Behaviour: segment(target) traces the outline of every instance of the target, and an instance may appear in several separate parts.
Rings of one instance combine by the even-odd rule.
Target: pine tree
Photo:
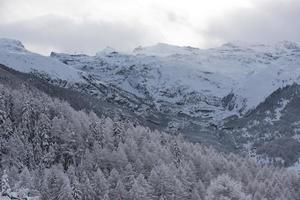
[[[124,150],[127,156],[129,162],[134,166],[133,162],[134,164],[138,158],[138,147],[135,140],[131,137],[127,137],[125,142],[124,145]]]
[[[132,166],[130,163],[126,165],[123,178],[123,182],[126,190],[129,191],[131,188],[134,182],[134,172],[132,168]]]
[[[74,199],[75,200],[80,200],[82,199],[82,195],[81,186],[79,182],[77,175],[76,177],[75,168],[72,166],[70,166],[67,172],[70,182],[70,184],[72,191],[72,195]]]
[[[124,142],[124,137],[126,136],[122,135],[125,133],[124,126],[123,122],[119,120],[116,119],[113,121],[117,121],[113,123],[113,132],[114,144],[115,148],[118,148],[118,146],[120,142]]]
[[[178,189],[176,183],[176,179],[173,173],[173,171],[163,164],[161,164],[153,169],[149,177],[149,184],[151,188],[151,192],[152,198],[156,199],[161,197],[166,198],[171,198],[174,194],[176,189]]]
[[[180,166],[181,162],[183,156],[180,148],[177,141],[175,140],[174,140],[170,150],[171,150],[171,152],[173,156],[173,161],[176,167],[178,168]]]
[[[103,198],[103,200],[111,200],[109,198],[109,194],[107,193],[106,193]]]
[[[55,163],[56,159],[56,152],[54,148],[52,147],[54,146],[50,146],[48,152],[43,155],[41,159],[42,159],[42,162],[45,167],[50,167]]]
[[[30,148],[31,144],[29,143],[25,143],[29,145],[27,146],[26,146],[20,137],[19,132],[15,132],[17,133],[13,135],[7,140],[4,140],[0,146],[1,152],[8,152],[1,155],[1,164],[4,166],[14,166],[18,167],[20,166],[27,165],[26,166],[31,164],[32,163],[29,164],[29,160],[27,160],[29,151],[28,153],[28,150],[32,149]]]
[[[22,171],[19,177],[19,182],[17,184],[17,188],[31,189],[33,185],[33,180],[31,175],[27,167],[25,167]]]
[[[7,140],[13,133],[13,128],[11,119],[9,118],[6,112],[0,109],[0,137],[5,139]]]
[[[12,191],[16,190],[18,183],[20,179],[20,171],[17,167],[13,166],[12,167],[11,166],[7,172],[7,174],[9,178],[9,185],[14,187],[11,187]],[[31,181],[33,181],[33,179],[31,175],[30,177]],[[33,182],[30,183],[32,183],[32,188],[33,186]]]
[[[90,200],[94,199],[95,195],[93,188],[90,182],[90,179],[86,176],[88,175],[84,175],[84,180],[85,180],[83,184],[81,185],[82,187],[81,192],[82,190],[82,200]]]
[[[113,169],[110,174],[109,179],[108,177],[108,182],[110,186],[111,189],[116,187],[117,183],[120,179],[120,175],[118,171],[115,169]]]
[[[92,151],[91,153],[88,149],[86,149],[83,160],[82,164],[85,171],[87,172],[91,172],[95,170],[94,168],[95,168],[94,160],[93,155]]]
[[[107,194],[109,189],[109,185],[108,182],[105,177],[103,173],[99,168],[94,174],[92,183],[93,183],[92,185],[95,192],[96,199],[102,200],[100,199],[104,198],[105,194]]]
[[[37,142],[35,143],[41,147],[43,151],[47,149],[48,149],[51,144],[51,136],[50,132],[51,128],[51,122],[47,115],[43,113],[40,114],[35,126],[35,137],[39,138],[38,143]]]
[[[182,184],[182,188],[185,192],[187,194],[191,194],[191,192],[196,184],[195,170],[193,165],[191,162],[187,162],[185,163],[181,163],[181,165],[176,167],[179,169],[177,169],[179,174],[179,178]]]
[[[116,187],[117,188],[113,188],[115,189],[111,190],[110,194],[110,198],[112,199],[119,200],[123,200],[127,199],[128,195],[128,194],[122,182],[123,181],[118,181]]]
[[[8,196],[11,191],[11,188],[9,184],[9,178],[8,180],[7,170],[4,170],[3,173],[1,180],[1,192],[2,196]]]
[[[45,199],[57,199],[64,184],[64,176],[65,176],[61,170],[57,167],[56,166],[49,169],[48,168],[45,172],[45,176],[44,179],[41,194],[42,192],[42,197]]]
[[[149,197],[150,190],[150,186],[145,178],[143,174],[139,174],[139,175],[135,180],[135,181],[137,184],[138,185],[144,189],[148,197]]]
[[[144,188],[143,185],[139,185],[138,183],[139,182],[135,180],[133,185],[129,193],[129,196],[131,200],[141,200],[139,199],[147,200],[149,199],[150,200],[146,191],[147,188]]]
[[[41,167],[33,171],[31,171],[33,183],[33,189],[34,189],[41,192],[43,189],[43,185],[45,176],[44,172],[46,171]]]
[[[228,175],[224,174],[217,177],[217,178],[213,180],[207,190],[207,195],[206,199],[209,200],[218,200],[225,199],[240,200],[244,200],[246,199],[246,195],[242,192],[242,188],[241,183],[238,182],[229,177]]]
[[[108,150],[112,150],[111,151],[115,149],[114,143],[115,143],[113,136],[113,122],[110,118],[106,118],[104,121],[103,126],[103,131],[104,135],[103,133],[104,142],[103,142],[105,146],[103,147],[106,147]]]
[[[22,105],[21,118],[22,121],[21,124],[23,132],[22,134],[25,135],[29,133],[30,133],[29,137],[30,141],[33,137],[34,130],[33,132],[34,126],[34,119],[36,119],[36,115],[34,107],[33,102],[30,103],[31,99],[30,98],[32,97],[28,97],[25,99],[25,103]]]
[[[193,189],[192,192],[191,196],[191,200],[202,200],[202,199],[197,190],[198,189]]]
[[[199,179],[197,183],[196,182],[196,186],[195,184],[193,190],[197,190],[197,192],[201,198],[202,199],[204,200],[205,199],[205,195],[206,191],[205,187],[201,180]]]
[[[113,151],[113,160],[112,160],[114,164],[114,167],[117,169],[123,169],[128,163],[128,161],[127,156],[124,149],[124,145],[119,145],[118,149],[115,151]]]
[[[74,200],[80,200],[82,199],[82,195],[81,186],[78,180],[77,181],[77,177],[76,177],[71,185],[72,193],[72,197],[73,195]]]
[[[64,180],[63,186],[62,186],[60,191],[59,192],[58,196],[58,200],[75,200],[72,193],[73,193],[72,189],[70,185],[70,180],[69,182],[68,176],[67,178],[65,175]]]

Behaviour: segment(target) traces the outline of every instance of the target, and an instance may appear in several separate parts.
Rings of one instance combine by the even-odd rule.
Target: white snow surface
[[[221,47],[209,49],[201,49],[189,47],[182,47],[160,43],[154,46],[146,47],[138,47],[131,54],[117,53],[115,50],[107,49],[99,53],[95,56],[79,56],[75,58],[65,54],[57,54],[55,57],[60,60],[69,60],[68,64],[76,69],[81,70],[94,75],[101,81],[115,85],[127,91],[140,97],[145,97],[145,93],[155,102],[158,108],[161,101],[177,104],[184,104],[179,110],[185,113],[195,115],[195,111],[199,109],[213,111],[210,117],[220,119],[239,112],[242,108],[244,112],[254,108],[273,92],[279,88],[294,83],[299,83],[300,69],[300,46],[295,43],[284,41],[272,45],[258,44],[249,44],[241,42],[233,42],[222,45]],[[221,98],[233,92],[236,97],[234,110],[230,111],[223,109],[221,103]]]
[[[279,88],[294,83],[300,83],[300,46],[296,43],[285,41],[270,45],[260,44],[249,44],[241,42],[233,42],[225,44],[217,48],[207,49],[201,49],[190,47],[182,47],[160,43],[154,46],[136,48],[131,54],[119,53],[111,48],[107,48],[93,56],[81,55],[73,55],[53,53],[51,57],[47,57],[27,51],[19,40],[0,39],[0,63],[23,72],[28,72],[35,70],[46,73],[54,77],[76,82],[83,81],[79,74],[84,73],[92,75],[100,82],[114,85],[139,97],[148,98],[159,108],[165,102],[176,105],[180,111],[196,116],[200,109],[210,111],[209,117],[220,119],[242,110],[246,111],[254,108],[273,92]],[[233,111],[226,110],[222,105],[221,99],[232,92],[235,96],[235,106]]]
[[[174,61],[179,64],[178,59],[186,65],[182,70],[190,70],[186,73],[195,74],[195,71],[203,71],[212,73],[214,74],[204,78],[209,78],[214,77],[221,86],[221,93],[217,90],[211,91],[217,96],[221,96],[229,90],[232,90],[242,100],[246,100],[246,110],[256,107],[260,103],[268,96],[277,89],[293,83],[299,83],[300,69],[300,46],[296,43],[285,41],[270,45],[260,44],[251,44],[237,41],[229,43],[217,48],[203,50],[189,47],[178,47],[164,44],[160,44],[151,47],[139,48],[133,52],[134,54],[161,57],[165,60]],[[203,86],[204,88],[208,86]]]
[[[80,81],[80,77],[79,72],[75,70],[71,67],[60,62],[50,57],[43,56],[29,51],[25,49],[24,45],[20,41],[9,39],[0,39],[0,64],[10,67],[18,71],[29,73],[27,72],[37,71],[41,73],[45,73],[53,77],[53,78],[57,78],[74,82]]]
[[[154,46],[144,47],[138,47],[133,50],[133,54],[138,55],[157,56],[164,57],[177,54],[185,55],[193,53],[194,51],[198,51],[200,49],[187,46],[185,47],[181,47],[173,45],[162,43],[158,43],[158,44]]]

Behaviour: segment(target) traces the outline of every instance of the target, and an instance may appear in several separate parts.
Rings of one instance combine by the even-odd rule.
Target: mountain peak
[[[237,40],[235,41],[231,41],[223,44],[222,47],[229,47],[233,48],[242,47],[248,47],[253,45],[251,44],[250,43]]]
[[[276,44],[276,46],[281,47],[292,50],[293,49],[300,49],[300,45],[298,43],[290,41],[284,40],[285,41],[281,41]]]
[[[107,47],[100,51],[96,53],[96,57],[98,55],[104,55],[102,54],[106,55],[111,54],[115,54],[119,52],[115,49],[109,46],[107,46]]]
[[[0,49],[4,50],[15,51],[15,52],[26,51],[25,47],[24,46],[21,41],[12,39],[4,38],[0,38]]]
[[[221,47],[237,49],[248,49],[246,48],[259,50],[273,49],[273,50],[277,49],[291,50],[296,49],[300,49],[300,45],[298,43],[290,41],[285,40],[279,42],[267,44],[255,43],[251,43],[240,41],[233,41],[223,44]]]
[[[178,46],[170,44],[162,43],[157,43],[156,45],[143,47],[141,46],[138,47],[133,50],[133,53],[137,55],[138,54],[146,55],[148,56],[152,56],[165,57],[177,54],[190,54],[194,51],[199,49],[191,47],[185,46]]]

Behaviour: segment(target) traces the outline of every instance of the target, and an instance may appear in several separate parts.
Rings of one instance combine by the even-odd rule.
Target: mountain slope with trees
[[[255,161],[232,154],[225,154],[208,147],[186,141],[180,136],[173,136],[146,128],[126,120],[115,120],[110,118],[98,116],[93,111],[76,110],[68,103],[56,98],[50,97],[32,85],[22,83],[20,84],[0,84],[0,136],[1,194],[3,199],[23,198],[28,197],[44,199],[84,200],[97,199],[137,199],[171,199],[191,199],[214,200],[225,199],[244,200],[248,199],[259,200],[265,199],[272,200],[298,200],[300,196],[299,186],[300,180],[300,174],[290,170],[258,165]]]

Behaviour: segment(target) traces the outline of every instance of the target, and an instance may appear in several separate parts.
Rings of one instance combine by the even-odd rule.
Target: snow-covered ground
[[[80,77],[77,71],[71,67],[64,64],[52,58],[43,56],[26,50],[22,43],[19,41],[8,39],[0,39],[0,63],[7,66],[11,67],[19,71],[28,73],[29,72],[37,71],[48,74],[54,78],[57,78],[74,82],[80,81]]]
[[[61,54],[55,53],[48,57],[29,52],[24,47],[21,42],[7,39],[0,39],[0,63],[14,68],[25,73],[34,70],[47,73],[54,77],[76,82],[83,81],[79,74],[83,73],[93,76],[96,81],[115,86],[138,97],[150,100],[159,109],[167,103],[175,107],[176,112],[182,112],[194,116],[207,116],[219,120],[230,115],[238,113],[241,109],[245,111],[254,108],[273,92],[279,88],[295,82],[299,84],[300,70],[300,46],[295,43],[285,41],[271,45],[257,44],[248,44],[240,42],[234,42],[225,44],[220,47],[211,49],[201,49],[190,47],[182,47],[160,43],[154,46],[137,48],[130,54],[118,53],[115,49],[108,48],[99,52],[94,56]],[[235,95],[233,110],[226,109],[222,104],[222,98],[231,93]]]
[[[139,47],[134,50],[132,54],[122,54],[110,49],[99,52],[96,56],[80,56],[76,57],[64,54],[53,54],[55,58],[65,62],[69,65],[96,76],[100,80],[117,86],[129,92],[141,97],[145,97],[145,94],[151,97],[159,108],[161,102],[169,102],[173,104],[185,104],[179,109],[183,112],[195,116],[203,114],[197,114],[196,110],[206,110],[213,111],[208,116],[218,119],[234,114],[243,108],[245,111],[254,108],[273,92],[279,88],[295,82],[299,82],[300,70],[299,66],[300,62],[300,47],[295,43],[285,41],[273,45],[253,44],[247,44],[239,42],[229,43],[217,48],[209,49],[201,49],[189,47],[181,47],[161,43],[154,46],[146,47]],[[233,111],[224,110],[220,103],[221,99],[230,93],[234,93],[236,97],[234,102],[235,106]]]
[[[295,82],[299,83],[300,69],[300,46],[295,43],[284,41],[273,45],[253,44],[247,44],[239,42],[225,44],[218,48],[204,50],[187,47],[179,47],[169,46],[165,44],[159,44],[153,47],[140,48],[133,53],[141,55],[162,57],[166,62],[182,66],[182,69],[191,74],[197,74],[197,71],[202,71],[209,75],[203,76],[210,81],[210,86],[203,84],[199,86],[200,80],[195,79],[198,84],[195,84],[197,89],[202,89],[201,87],[211,90],[214,95],[221,96],[231,90],[238,96],[242,97],[242,99],[246,99],[246,105],[247,109],[253,108],[263,101],[266,97],[279,88]],[[219,88],[222,92],[215,88],[211,87],[212,83],[219,83],[222,87]],[[187,78],[186,82],[191,81]],[[182,73],[179,73],[180,79]],[[180,64],[184,63],[185,67]]]

